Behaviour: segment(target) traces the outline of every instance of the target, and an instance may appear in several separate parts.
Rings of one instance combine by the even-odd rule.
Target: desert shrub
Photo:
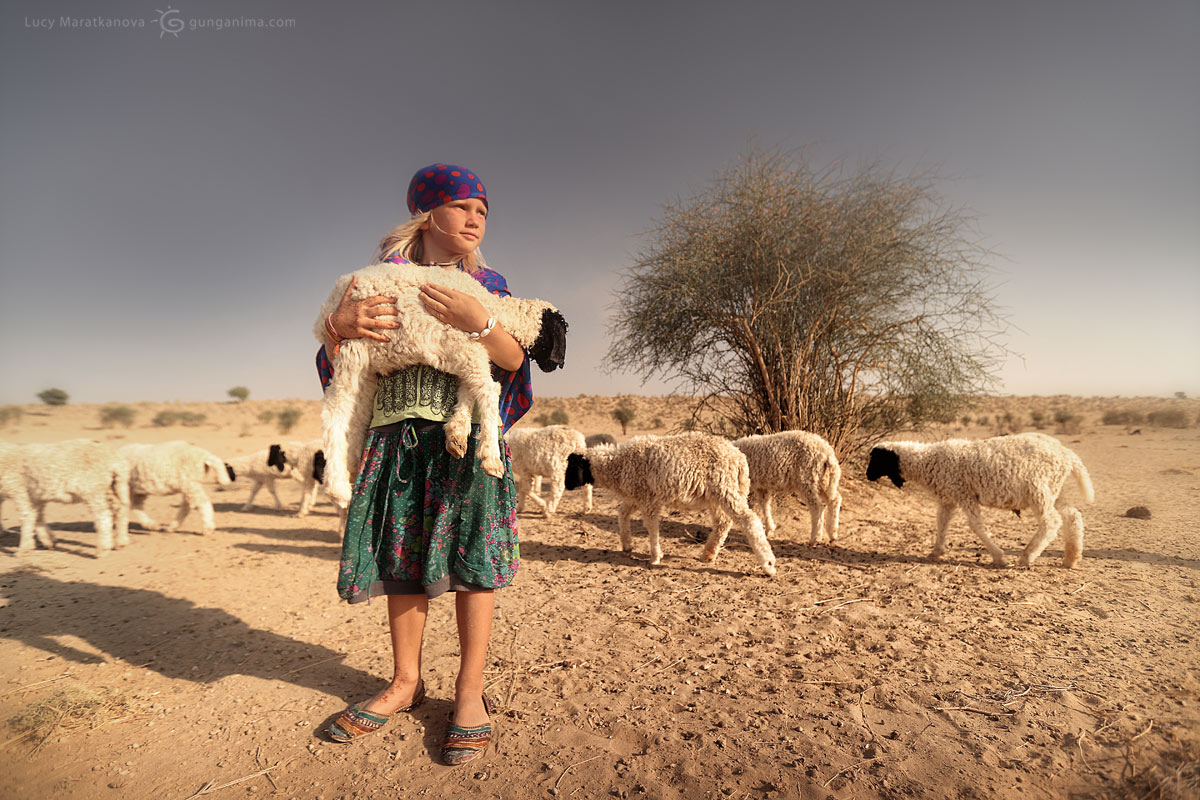
[[[611,417],[621,425],[623,436],[626,432],[627,426],[636,416],[634,410],[628,406],[622,405],[611,412]]]
[[[41,391],[37,396],[44,404],[52,406],[61,406],[67,404],[69,397],[68,393],[63,390],[56,388],[51,388]]]
[[[265,424],[272,422],[275,418],[275,412],[268,410],[264,410],[258,414],[258,421]]]
[[[278,413],[276,420],[279,432],[283,434],[289,433],[301,417],[302,413],[299,409],[289,408]]]
[[[980,415],[976,421],[979,426],[985,427],[989,424],[990,418],[988,415]]]
[[[1048,425],[1049,417],[1045,411],[1039,410],[1034,410],[1030,412],[1031,423],[1036,430],[1042,430]]]
[[[549,415],[550,424],[568,424],[569,420],[569,417],[565,410],[561,409],[556,409]]]
[[[23,415],[23,409],[18,406],[6,406],[0,408],[0,425],[17,424],[21,419]]]
[[[135,410],[129,406],[119,405],[117,406],[107,406],[101,409],[99,414],[100,424],[104,427],[111,427],[118,425],[127,428],[131,426],[136,415]]]
[[[654,417],[650,423],[650,428],[656,430],[660,429],[665,426],[663,420],[659,417]]]
[[[1020,431],[1021,427],[1018,423],[1016,414],[1007,410],[1004,414],[997,417],[997,422],[998,426],[1002,432],[1008,432],[1015,433]]]
[[[250,396],[250,391],[247,387],[241,386],[236,386],[231,388],[227,392],[227,394],[239,402],[243,402]]]
[[[1083,419],[1081,415],[1062,409],[1054,412],[1054,419],[1059,427],[1059,432],[1066,434],[1076,434],[1080,432]]]
[[[964,428],[969,427],[972,421],[972,417],[968,415],[964,415],[960,419],[961,424]]]
[[[155,415],[151,423],[159,427],[166,427],[174,425],[181,425],[191,427],[195,427],[203,424],[206,420],[206,415],[201,413],[189,411],[180,411],[164,410]]]
[[[1185,428],[1189,427],[1189,422],[1188,415],[1181,409],[1164,409],[1150,412],[1147,416],[1147,422],[1151,425],[1156,427]]]
[[[1144,423],[1145,417],[1141,412],[1133,410],[1123,409],[1121,410],[1111,410],[1104,412],[1101,418],[1102,425],[1140,425]]]

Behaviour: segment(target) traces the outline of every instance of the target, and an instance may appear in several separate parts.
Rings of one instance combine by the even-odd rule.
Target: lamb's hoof
[[[240,509],[241,512],[247,512],[251,510],[252,506],[248,503],[243,505]]]
[[[715,562],[718,554],[716,551],[711,551],[705,550],[702,555],[702,561],[707,563],[711,563]]]
[[[448,431],[446,432],[445,447],[446,451],[455,458],[463,458],[466,452],[466,437],[460,434],[453,434]],[[493,477],[499,477],[499,475],[493,475]]]
[[[774,561],[770,561],[762,565],[762,569],[768,577],[775,577],[777,572],[776,565]]]
[[[928,560],[932,562],[940,562],[946,552],[942,551],[933,551],[928,555]]]
[[[1080,561],[1080,556],[1075,556],[1070,558],[1064,557],[1062,564],[1064,568],[1068,569],[1072,569],[1077,567]]]
[[[496,478],[502,477],[504,473],[504,466],[503,461],[498,458],[486,458],[481,460],[481,466],[484,472],[490,476]]]

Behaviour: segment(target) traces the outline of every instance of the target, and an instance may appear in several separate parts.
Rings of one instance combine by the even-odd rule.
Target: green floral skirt
[[[431,598],[449,589],[495,589],[509,584],[520,566],[516,521],[516,493],[508,450],[504,447],[505,473],[498,479],[483,473],[475,454],[480,427],[473,424],[466,455],[458,460],[445,451],[443,426],[405,422],[396,430],[368,432],[360,469],[348,510],[338,580],[338,595],[354,604],[379,595],[425,593]]]

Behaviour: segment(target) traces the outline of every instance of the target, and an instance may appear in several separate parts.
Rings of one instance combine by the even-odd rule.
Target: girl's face
[[[468,198],[449,202],[433,210],[429,221],[422,229],[423,243],[426,260],[433,261],[452,260],[473,252],[481,244],[486,228],[487,206],[480,198]]]

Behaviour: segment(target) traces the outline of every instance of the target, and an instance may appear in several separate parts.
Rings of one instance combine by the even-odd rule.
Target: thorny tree
[[[967,214],[945,206],[925,177],[898,177],[871,166],[847,176],[835,168],[817,172],[800,156],[755,151],[718,176],[706,191],[689,201],[670,203],[647,234],[649,243],[626,273],[611,329],[610,362],[646,377],[660,375],[699,399],[691,421],[736,434],[801,429],[819,433],[842,455],[902,426],[952,418],[963,397],[988,389],[1005,348],[998,341],[1004,325],[994,306],[984,251]]]

